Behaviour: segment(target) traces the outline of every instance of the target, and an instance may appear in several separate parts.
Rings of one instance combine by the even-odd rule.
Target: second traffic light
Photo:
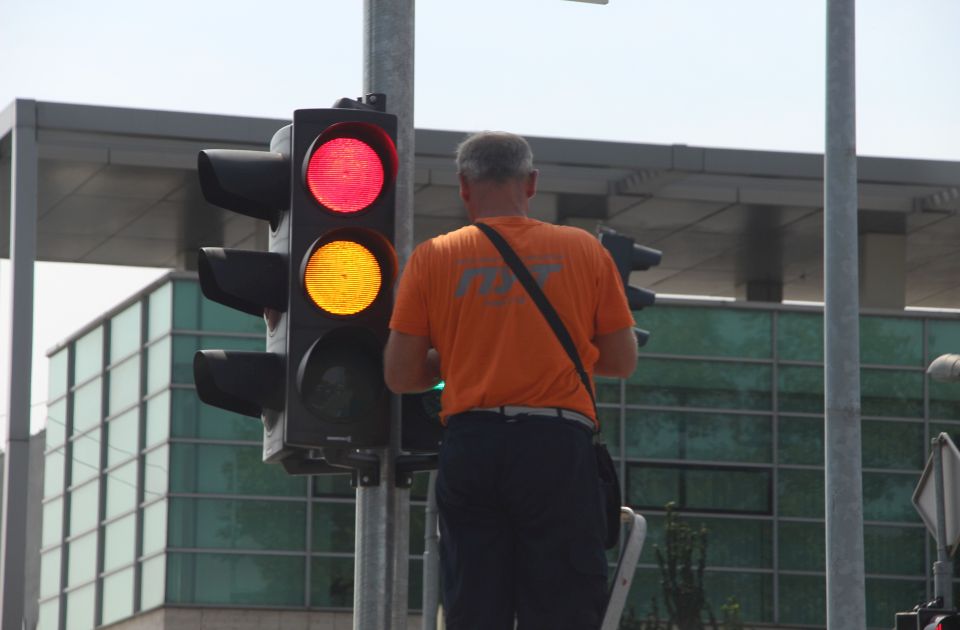
[[[611,229],[602,228],[599,233],[599,239],[601,243],[609,252],[619,272],[629,306],[632,311],[640,310],[655,303],[655,293],[647,289],[636,287],[630,285],[630,274],[634,271],[644,271],[658,265],[662,257],[662,251],[636,244],[633,238],[622,235]],[[643,346],[648,340],[650,333],[642,329],[635,328],[639,346]]]

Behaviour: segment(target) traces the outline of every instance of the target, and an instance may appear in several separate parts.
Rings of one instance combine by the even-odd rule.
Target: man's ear
[[[536,193],[537,184],[539,172],[537,169],[533,169],[528,175],[525,181],[525,193],[527,198],[532,198]]]
[[[465,203],[469,201],[470,195],[470,184],[468,179],[462,174],[458,172],[458,177],[460,186],[459,191],[460,197]]]

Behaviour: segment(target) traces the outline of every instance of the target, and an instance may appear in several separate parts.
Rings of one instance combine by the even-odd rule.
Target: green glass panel
[[[315,504],[314,513],[314,525],[317,521],[318,513],[324,513],[319,517],[327,520],[325,531],[318,536],[315,533],[314,544],[314,551],[352,551],[354,547],[350,544],[343,544],[345,536],[336,531],[331,531],[330,523],[333,519],[326,517],[328,505]],[[423,555],[425,546],[424,536],[425,532],[425,507],[412,504],[410,508],[408,540],[409,555]],[[318,549],[316,543],[318,537],[327,549]],[[353,532],[353,520],[351,517],[350,526],[350,531]],[[333,549],[334,546],[340,546],[340,549]],[[314,532],[318,531],[315,525]]]
[[[166,600],[166,555],[159,555],[141,563],[141,610],[147,610],[162,605]]]
[[[722,510],[728,512],[771,513],[770,496],[771,472],[765,469],[728,469],[716,467],[667,467],[634,465],[627,467],[626,497],[630,504],[639,507],[657,509],[663,508],[669,502],[674,502],[678,507],[693,510]]]
[[[73,424],[72,435],[76,435],[96,426],[102,421],[102,379],[98,378],[76,389],[74,393]]]
[[[426,501],[429,487],[429,471],[421,471],[413,473],[413,481],[410,492],[411,500],[416,501]]]
[[[214,494],[241,494],[261,496],[305,496],[304,478],[288,476],[280,466],[267,466],[262,463],[262,448],[253,446],[249,447],[226,445],[176,443],[171,446],[171,492]]]
[[[54,500],[44,503],[42,509],[42,523],[41,546],[46,547],[50,545],[59,543],[62,539],[63,517],[63,499],[58,498]]]
[[[136,355],[113,368],[109,372],[109,378],[108,415],[113,415],[137,403],[140,398],[140,356]]]
[[[627,502],[630,506],[657,509],[662,509],[666,504],[672,502],[679,505],[682,474],[679,469],[667,467],[658,467],[634,465],[628,465],[626,470],[625,489],[625,494]]]
[[[787,312],[779,312],[777,318],[777,342],[778,356],[780,360],[787,360],[821,362],[823,358],[823,319],[821,313]]]
[[[151,340],[157,339],[170,331],[172,327],[172,284],[167,284],[154,291],[149,297],[148,308],[148,339]]]
[[[71,473],[71,485],[77,485],[98,475],[100,470],[100,452],[101,430],[98,428],[75,438],[72,442]]]
[[[259,420],[227,411],[202,403],[194,389],[172,389],[172,413],[169,408],[162,418],[169,422],[172,437],[215,439],[213,440],[245,440],[261,442],[263,434],[263,425]],[[158,421],[162,417],[158,414]]]
[[[96,576],[97,552],[97,536],[95,532],[76,539],[68,543],[68,561],[67,586],[72,587],[92,579]]]
[[[59,598],[55,598],[45,602],[40,602],[38,610],[38,617],[36,630],[59,630],[59,602]]]
[[[772,534],[772,523],[768,520],[741,518],[710,518],[697,515],[680,514],[678,520],[696,531],[705,529],[707,533],[707,549],[706,558],[708,567],[736,567],[771,568],[773,551]],[[657,564],[657,549],[664,554],[665,532],[665,516],[645,514],[648,530],[640,560],[641,564]]]
[[[924,543],[926,532],[925,528],[893,527],[866,525],[864,529],[864,541],[865,571],[870,574],[921,575],[925,574],[924,555]]]
[[[333,474],[331,475],[321,475],[311,477],[312,491],[312,496],[319,497],[346,497],[355,498],[356,494],[356,490],[351,486],[351,475],[347,474]]]
[[[644,310],[636,315],[639,327],[654,331],[644,348],[644,352],[684,355],[759,358],[769,358],[771,354],[771,315],[770,311],[674,306],[659,306],[654,309]]]
[[[56,402],[47,405],[46,434],[46,448],[49,449],[57,447],[64,444],[66,438],[67,406],[66,397]]]
[[[215,335],[205,335],[201,336],[177,334],[173,336],[173,358],[172,377],[174,383],[194,385],[193,366],[193,360],[196,352],[202,349],[211,349],[253,351],[263,352],[265,348],[265,337],[235,337]]]
[[[822,465],[824,456],[824,447],[823,440],[824,422],[822,418],[815,418],[780,416],[778,423],[779,461],[782,464]]]
[[[412,557],[409,561],[408,572],[408,609],[412,612],[422,610],[423,600],[423,561]]]
[[[302,606],[305,589],[305,557],[253,556],[216,554],[210,553],[169,553],[168,557],[167,574],[167,603],[215,604],[235,604],[247,606]]]
[[[109,421],[107,425],[107,441],[108,445],[107,454],[108,466],[113,466],[121,462],[128,460],[136,455],[138,450],[138,436],[139,414],[138,409],[133,409]]]
[[[176,281],[174,285],[174,327],[178,330],[199,330],[225,332],[258,333],[262,334],[266,331],[262,317],[252,316],[209,300],[201,295],[198,283],[187,281]]]
[[[900,580],[867,578],[866,585],[867,626],[875,628],[890,628],[897,612],[909,611],[917,604],[927,600],[925,583],[922,579],[918,580]]]
[[[330,503],[313,502],[313,511],[312,524],[313,528],[312,545],[313,552],[353,552],[355,545],[355,518],[356,508],[354,503]],[[409,529],[411,542],[411,553],[422,553],[423,541],[423,508],[414,506],[411,510],[411,524]],[[419,522],[419,527],[414,524],[414,514],[418,514]]]
[[[822,470],[800,470],[780,469],[778,479],[778,499],[779,515],[789,517],[808,517],[823,518],[824,508],[824,474]]]
[[[143,501],[147,502],[162,497],[168,492],[169,484],[169,450],[166,445],[148,452],[144,456],[144,492]]]
[[[780,521],[779,526],[779,560],[781,570],[812,571],[824,571],[825,565],[825,531],[823,523]]]
[[[960,420],[960,387],[955,383],[950,383],[938,382],[928,378],[929,388],[929,403],[930,417],[933,418],[951,420]]]
[[[667,359],[641,359],[635,371],[627,381],[627,404],[687,407],[765,410],[771,409],[771,368],[767,365]]]
[[[310,603],[312,607],[333,608],[353,608],[354,558],[332,557],[313,557],[311,561],[311,584]]]
[[[103,368],[103,330],[102,325],[89,332],[76,341],[74,357],[74,383],[81,383],[101,372]]]
[[[768,622],[773,620],[773,579],[772,574],[725,572],[707,570],[704,577],[704,588],[707,599],[715,613],[720,617],[720,608],[731,597],[735,597],[741,606],[741,616],[744,621]]]
[[[169,501],[169,547],[197,549],[305,550],[306,502],[208,499],[193,499],[172,497]]]
[[[696,414],[692,413],[637,410],[627,410],[626,439],[626,456],[630,458],[657,459],[680,459],[741,462],[771,462],[771,417],[709,413]]]
[[[928,344],[926,364],[943,354],[957,353],[960,348],[960,321],[953,320],[927,319]]]
[[[599,407],[598,412],[602,435],[609,451],[615,457],[620,456],[620,417],[621,413],[619,408]]]
[[[732,512],[771,513],[771,471],[761,469],[739,470],[705,469],[689,469],[685,471],[685,488],[686,494],[682,506],[692,509],[722,510]]]
[[[169,438],[170,426],[176,416],[171,416],[171,390],[166,390],[149,399],[146,403],[145,408],[145,449],[164,442]],[[195,395],[194,390],[186,390],[188,394]],[[173,390],[174,394],[185,390]]]
[[[40,599],[57,594],[60,589],[61,566],[62,552],[61,547],[57,547],[40,555],[40,578],[39,593]]]
[[[923,372],[912,372],[885,370],[863,369],[861,373],[861,407],[863,416],[875,416],[923,418],[924,413],[923,404]]]
[[[67,594],[66,601],[66,630],[89,630],[95,626],[94,618],[96,594],[95,585],[91,584]]]
[[[112,318],[110,325],[110,363],[112,364],[138,351],[140,347],[141,327],[141,304],[137,302]]]
[[[823,368],[818,366],[782,366],[778,368],[778,406],[781,411],[823,414],[824,406],[824,381]]]
[[[189,281],[174,281],[173,286],[173,326],[175,330],[200,330],[200,306],[202,298],[198,283]]]
[[[922,469],[925,452],[924,427],[922,423],[871,421],[862,421],[862,461],[865,468]]]
[[[137,506],[137,461],[132,461],[127,464],[112,470],[107,474],[106,489],[106,518],[109,519],[132,510]]]
[[[145,556],[164,549],[167,545],[167,501],[161,500],[142,508],[142,527],[143,531],[142,542],[142,554]]]
[[[912,495],[918,480],[918,476],[911,474],[877,473],[868,473],[864,472],[863,480],[864,520],[871,521],[919,522],[920,518],[912,503]]]
[[[861,364],[870,364],[918,366],[923,365],[923,321],[919,319],[896,318],[871,316],[862,316],[860,320],[860,342]]]
[[[147,351],[147,386],[145,394],[150,394],[170,386],[172,371],[172,342],[170,337],[166,337],[148,346]]]
[[[103,585],[102,624],[105,625],[129,617],[133,614],[134,574],[134,570],[130,568],[104,578]]]
[[[825,576],[793,575],[779,575],[779,612],[781,624],[800,624],[824,627],[826,620]]]
[[[49,357],[48,388],[47,400],[53,400],[66,394],[69,388],[68,378],[69,358],[69,353],[67,347]]]
[[[619,379],[615,379],[599,377],[595,379],[596,391],[596,399],[597,403],[620,404],[621,400],[621,387]]]
[[[643,623],[651,612],[652,599],[656,597],[658,605],[659,617],[662,623],[665,619],[665,610],[663,603],[661,584],[661,576],[659,570],[651,568],[638,568],[634,574],[621,622],[621,628],[644,628]]]
[[[59,599],[54,599],[40,604],[38,614],[39,615],[36,630],[59,630]]]
[[[69,535],[73,536],[97,526],[98,521],[98,510],[99,486],[97,480],[71,491],[70,496],[69,525]]]
[[[136,524],[135,515],[133,514],[108,524],[104,529],[104,571],[108,572],[133,563],[135,558],[136,536]]]
[[[65,454],[63,449],[60,449],[46,454],[44,465],[44,488],[43,497],[50,497],[62,494],[64,486],[65,460]]]

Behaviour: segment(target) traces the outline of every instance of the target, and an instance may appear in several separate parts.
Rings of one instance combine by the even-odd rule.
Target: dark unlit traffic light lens
[[[379,196],[384,184],[384,168],[380,157],[370,145],[356,138],[348,137],[337,137],[321,144],[309,158],[306,175],[307,185],[311,193],[318,202],[333,212],[348,214],[361,211],[371,205]]]
[[[344,339],[331,343],[320,343],[313,347],[305,358],[300,374],[299,388],[303,404],[323,422],[348,423],[367,421],[376,414],[383,393],[382,364],[361,346]]]

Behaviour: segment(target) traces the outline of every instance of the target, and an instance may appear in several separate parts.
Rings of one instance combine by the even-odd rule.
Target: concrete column
[[[23,626],[25,590],[27,501],[29,482],[29,442],[33,337],[34,264],[36,253],[38,175],[38,156],[36,134],[36,105],[34,101],[17,100],[15,104],[15,123],[13,131],[12,152],[10,247],[12,290],[10,326],[10,350],[6,367],[9,378],[9,399],[6,413],[8,425],[4,464],[2,511],[3,529],[0,541],[0,574],[3,586],[0,596],[0,615],[3,630],[21,630]]]
[[[735,287],[735,296],[737,300],[753,302],[765,302],[780,303],[783,299],[783,284],[782,279],[774,279],[758,280],[749,280]]]
[[[860,285],[859,290],[861,308],[903,309],[905,305],[905,286],[906,234],[864,233],[859,236],[859,263]]]

